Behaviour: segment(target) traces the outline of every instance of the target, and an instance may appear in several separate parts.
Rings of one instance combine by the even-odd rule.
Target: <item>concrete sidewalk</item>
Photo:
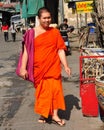
[[[15,72],[16,64],[19,54],[19,52],[21,48],[20,39],[21,41],[21,34],[17,33],[17,41],[13,43],[10,39],[10,41],[5,43],[3,39],[3,33],[0,32],[0,130],[62,130],[60,129],[67,130],[104,130],[104,123],[101,121],[99,117],[84,117],[82,114],[81,104],[81,100],[79,94],[79,50],[77,49],[72,49],[72,55],[67,56],[68,63],[72,70],[72,74],[70,78],[69,79],[63,69],[63,72],[62,70],[63,81],[64,97],[65,95],[66,111],[63,111],[65,112],[59,111],[59,113],[60,117],[64,118],[67,124],[63,127],[58,126],[54,124],[41,124],[37,122],[37,121],[39,117],[40,116],[33,112],[34,104],[34,100],[35,102],[34,95],[35,89],[34,89],[32,84],[23,80],[16,76]],[[73,42],[73,48],[78,48],[78,43],[76,39],[76,42]]]

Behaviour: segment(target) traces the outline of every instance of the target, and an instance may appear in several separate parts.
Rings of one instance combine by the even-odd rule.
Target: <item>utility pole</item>
[[[64,11],[63,0],[59,0],[59,5],[60,17],[60,21],[62,24],[64,17]]]

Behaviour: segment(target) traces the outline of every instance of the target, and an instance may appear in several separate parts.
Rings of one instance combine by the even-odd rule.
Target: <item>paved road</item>
[[[72,74],[70,78],[68,78],[64,71],[62,71],[64,92],[66,105],[66,111],[64,112],[59,111],[59,115],[65,119],[66,123],[65,127],[60,127],[54,124],[41,124],[37,123],[37,121],[39,117],[37,114],[35,114],[33,110],[35,98],[34,100],[34,93],[35,91],[31,83],[27,82],[25,82],[21,79],[16,76],[15,71],[16,66],[19,53],[21,46],[20,42],[21,38],[21,34],[17,34],[17,41],[12,43],[11,38],[11,36],[9,42],[4,42],[3,35],[0,31],[0,130],[57,130],[61,129],[66,130],[104,130],[104,123],[101,121],[99,117],[83,117],[81,107],[81,100],[79,94],[79,53],[78,49],[74,49],[72,50],[72,54],[71,56],[67,56],[68,62],[68,63],[72,69]],[[77,48],[78,44],[77,39],[72,39],[71,46],[75,48],[76,46]]]

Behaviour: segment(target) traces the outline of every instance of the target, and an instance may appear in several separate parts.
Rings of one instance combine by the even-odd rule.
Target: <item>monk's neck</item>
[[[41,30],[45,31],[49,30],[49,27],[44,27],[40,25],[38,26],[39,30]]]

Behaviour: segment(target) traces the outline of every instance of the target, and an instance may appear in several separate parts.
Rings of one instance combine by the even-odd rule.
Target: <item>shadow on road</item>
[[[80,100],[75,96],[73,95],[66,95],[65,98],[66,110],[65,111],[59,110],[59,114],[60,118],[62,118],[66,120],[69,120],[71,115],[71,112],[74,106],[77,110],[80,110],[81,108],[79,105]]]
[[[15,40],[15,42],[21,42],[23,40],[19,39],[21,40],[17,39],[19,40]],[[14,43],[13,40],[8,40],[7,43],[10,42]]]

